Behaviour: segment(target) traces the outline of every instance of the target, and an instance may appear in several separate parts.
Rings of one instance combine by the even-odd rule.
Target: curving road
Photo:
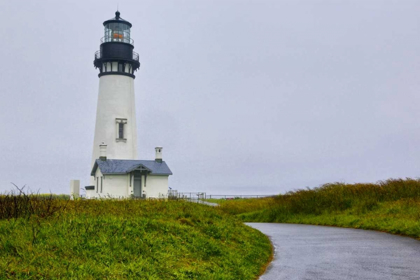
[[[306,279],[310,280],[325,279],[337,280],[344,279],[413,279],[420,280],[420,242],[414,239],[373,231],[320,226],[292,224],[246,223],[248,225],[259,230],[269,236],[275,248],[275,255],[265,274],[260,277],[261,280],[298,279]]]

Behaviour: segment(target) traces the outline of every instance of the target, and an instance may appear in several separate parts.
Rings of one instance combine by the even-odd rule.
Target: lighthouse
[[[100,197],[114,197],[118,198],[135,197],[140,198],[155,197],[166,197],[168,190],[168,176],[173,174],[162,158],[162,147],[156,147],[156,160],[138,160],[137,137],[134,82],[136,72],[140,67],[139,56],[134,50],[134,41],[131,37],[131,23],[121,18],[119,10],[113,18],[103,22],[104,30],[104,35],[101,39],[100,49],[94,55],[94,65],[99,71],[99,87],[92,158],[91,185],[85,187],[87,198]]]
[[[107,154],[109,158],[122,159],[137,159],[137,141],[134,86],[135,72],[140,68],[139,55],[133,51],[134,47],[134,41],[131,37],[131,31],[132,24],[120,17],[120,12],[117,11],[114,18],[104,22],[104,35],[101,39],[100,50],[95,53],[94,65],[99,71],[99,88],[94,139],[92,159],[92,164],[99,158],[100,152],[99,146],[104,142],[107,146]]]

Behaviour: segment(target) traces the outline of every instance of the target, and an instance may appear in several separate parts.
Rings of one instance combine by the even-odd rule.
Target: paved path
[[[251,223],[246,224],[253,227],[270,236],[275,248],[275,255],[273,261],[264,275],[259,278],[263,280],[294,279],[306,279],[310,280],[325,279],[339,280],[344,279],[415,279],[420,280],[420,242],[413,239],[379,232],[362,230],[320,226],[285,224]]]

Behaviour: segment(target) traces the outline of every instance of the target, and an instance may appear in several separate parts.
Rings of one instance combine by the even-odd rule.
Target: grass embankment
[[[408,179],[391,179],[386,181],[373,184],[327,184],[319,188],[300,190],[270,198],[252,199],[239,201],[231,200],[221,204],[219,208],[227,213],[239,216],[244,222],[272,222],[323,225],[369,229],[410,236],[420,240],[420,180]]]
[[[271,252],[271,245],[267,237],[261,233],[244,225],[235,217],[225,214],[221,210],[203,205],[179,201],[100,200],[80,200],[72,201],[20,195],[22,196],[0,196],[0,279],[14,278],[25,279],[54,279],[58,278],[91,279],[255,279],[269,260]]]

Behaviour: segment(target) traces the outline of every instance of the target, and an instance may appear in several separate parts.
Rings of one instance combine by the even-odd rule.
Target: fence
[[[199,200],[206,199],[206,193],[200,192],[194,192],[182,193],[175,191],[170,191],[168,194],[168,198],[177,199],[195,200]]]
[[[244,198],[242,199],[249,198],[259,198],[268,197],[277,196],[275,195],[208,195],[207,194],[206,199],[233,199]]]
[[[196,200],[213,199],[234,199],[243,198],[241,199],[250,198],[259,198],[275,196],[276,195],[209,195],[204,192],[183,192],[171,191],[168,193],[168,197],[174,199]]]

